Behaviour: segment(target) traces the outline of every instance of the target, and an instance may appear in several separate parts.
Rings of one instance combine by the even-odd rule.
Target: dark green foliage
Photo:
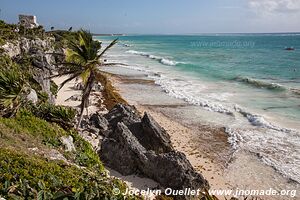
[[[76,110],[70,107],[60,106],[56,106],[48,103],[44,103],[36,106],[32,105],[28,107],[31,112],[36,116],[49,122],[53,122],[58,124],[65,129],[69,129],[73,126],[73,122],[76,114]]]
[[[74,130],[75,131],[71,131],[71,134],[74,140],[74,144],[76,149],[76,154],[74,158],[76,163],[82,166],[91,167],[98,171],[100,170],[102,173],[104,170],[104,169],[103,165],[102,165],[98,155],[95,152],[90,144],[86,141]]]
[[[61,30],[55,30],[57,31],[52,31],[47,33],[50,34],[55,37],[55,49],[67,48],[69,41],[75,41],[76,39],[76,34],[78,33],[74,32],[67,31]]]
[[[73,138],[73,140],[76,151],[70,153],[66,153],[66,157],[81,166],[92,168],[101,173],[104,169],[98,155],[94,152],[92,146],[88,142],[81,138],[77,132],[73,130],[65,130],[56,124],[50,123],[33,115],[30,111],[22,110],[17,114],[15,118],[0,118],[0,125],[5,125],[5,127],[9,129],[5,132],[12,132],[20,136],[25,134],[26,135],[31,135],[44,144],[50,147],[63,148],[59,137],[71,135]],[[0,131],[2,131],[1,126],[0,127]]]
[[[0,68],[0,107],[1,111],[0,112],[0,116],[8,116],[8,117],[12,116],[23,106],[27,103],[26,97],[29,93],[30,91],[30,87],[25,77],[16,67],[13,67],[9,69],[9,70],[5,68]]]
[[[52,94],[56,96],[58,92],[58,84],[57,86],[55,82],[51,80],[50,83],[50,90]]]
[[[6,24],[4,21],[0,20],[0,35],[1,43],[3,44],[8,40],[14,40],[18,39],[19,35],[20,34],[16,31],[17,29],[17,25],[11,24]]]
[[[30,29],[26,29],[25,27],[14,24],[8,24],[1,20],[0,21],[0,45],[4,44],[7,40],[8,41],[16,40],[22,36],[30,39],[39,38],[44,38],[45,34],[44,28],[41,26],[34,28]]]
[[[7,69],[14,65],[14,63],[11,58],[7,55],[1,55],[0,58],[0,68],[3,69],[3,68]]]

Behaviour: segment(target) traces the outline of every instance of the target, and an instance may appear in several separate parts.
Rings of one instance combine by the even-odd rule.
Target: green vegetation
[[[116,179],[108,179],[100,174],[96,174],[89,171],[81,169],[75,166],[64,164],[66,163],[60,162],[48,161],[40,157],[17,152],[15,150],[0,148],[0,175],[1,173],[0,182],[0,195],[9,199],[46,199],[103,199],[114,196],[112,192],[114,188],[118,188],[124,192],[124,184]],[[117,195],[115,199],[124,199],[123,195]],[[131,200],[135,198],[127,198]]]
[[[2,45],[6,43],[6,41],[15,41],[21,37],[25,37],[31,39],[35,38],[39,38],[43,39],[45,36],[45,32],[43,27],[41,26],[35,27],[37,28],[27,29],[22,26],[14,24],[8,24],[1,20],[0,21],[0,45]]]
[[[0,21],[0,34],[1,32],[0,37],[0,45],[6,44],[4,43],[8,40],[15,40],[19,37],[19,33],[17,31],[16,33],[17,27],[17,25],[12,24],[8,24],[1,20]]]
[[[58,92],[58,87],[54,81],[52,79],[50,82],[50,90],[52,94],[56,96]]]
[[[27,101],[26,98],[30,91],[30,87],[25,77],[16,67],[13,67],[9,69],[9,70],[5,68],[0,68],[0,107],[1,111],[0,112],[0,116],[13,116],[20,108],[21,107],[25,105]]]
[[[49,122],[53,122],[58,124],[65,129],[69,129],[73,127],[74,117],[75,119],[76,114],[76,110],[70,107],[61,106],[57,106],[48,103],[44,103],[37,105],[31,105],[26,107],[36,116]]]
[[[54,44],[56,51],[58,48],[58,50],[63,48],[67,48],[69,44],[69,41],[76,41],[77,36],[77,32],[73,32],[61,30],[55,30],[57,31],[52,31],[48,32],[48,35],[50,35],[54,37],[55,39],[55,44]]]
[[[0,118],[0,196],[10,199],[36,199],[43,193],[43,199],[61,199],[61,195],[70,199],[100,199],[113,196],[112,189],[116,187],[125,192],[126,185],[119,180],[108,178],[99,157],[93,150],[90,144],[81,138],[75,130],[70,130],[66,131],[56,124],[48,122],[35,116],[30,112],[26,110],[22,110],[13,118]],[[62,143],[59,139],[63,136],[72,136],[76,151],[72,152],[64,152]],[[48,156],[50,155],[54,148],[63,155],[69,162],[85,168],[80,168],[74,165],[66,163],[62,161],[50,161]],[[123,199],[123,196],[117,196],[116,199]],[[32,151],[35,147],[38,151]],[[127,199],[134,199],[133,197]]]
[[[0,123],[4,124],[7,127],[16,134],[27,134],[31,135],[35,137],[39,137],[43,144],[55,147],[57,147],[61,145],[61,143],[59,139],[60,136],[67,135],[65,131],[62,128],[55,124],[50,124],[46,121],[38,118],[34,116],[30,112],[23,110],[17,114],[15,118],[0,118]]]

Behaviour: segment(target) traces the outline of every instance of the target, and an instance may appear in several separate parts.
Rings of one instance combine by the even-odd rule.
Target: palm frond
[[[101,56],[102,57],[105,53],[105,52],[115,45],[118,41],[118,39],[116,39],[112,41],[98,56],[98,58],[99,60]]]
[[[65,80],[61,83],[58,89],[59,90],[63,87],[64,87],[65,84],[78,77],[81,75],[81,72],[76,72],[78,73],[75,73],[71,76]]]

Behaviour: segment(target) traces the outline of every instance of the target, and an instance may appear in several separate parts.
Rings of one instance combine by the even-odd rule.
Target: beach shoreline
[[[279,191],[282,190],[295,190],[299,191],[299,184],[285,177],[270,166],[266,165],[260,160],[259,156],[245,151],[235,151],[228,140],[230,139],[230,135],[225,131],[225,127],[216,126],[205,121],[202,123],[185,120],[186,114],[180,111],[187,108],[191,112],[195,107],[177,99],[170,97],[165,97],[168,99],[161,102],[155,102],[159,98],[157,92],[164,96],[168,95],[146,77],[125,74],[120,76],[120,68],[115,70],[105,69],[111,73],[110,78],[116,90],[130,105],[134,105],[140,113],[149,112],[159,124],[166,129],[176,150],[183,152],[187,157],[195,169],[205,177],[210,183],[211,189],[216,190],[220,189],[224,190],[228,189],[232,190],[243,189],[247,190],[252,189],[266,189],[274,188]],[[156,88],[154,93],[143,97],[144,92],[139,92],[150,88]],[[273,196],[270,198],[265,196],[264,199],[291,199],[287,196]],[[115,75],[112,71],[119,71]],[[154,91],[150,89],[148,94]],[[149,100],[152,95],[153,101]]]
[[[110,72],[108,78],[117,93],[131,105],[135,106],[141,115],[145,112],[149,113],[167,132],[170,136],[173,145],[176,150],[184,153],[196,171],[200,173],[209,181],[212,190],[256,189],[259,188],[267,189],[275,187],[277,189],[294,189],[300,186],[283,177],[272,168],[261,163],[257,157],[244,152],[234,152],[231,147],[228,141],[228,136],[223,127],[216,127],[206,122],[202,124],[184,121],[185,113],[180,117],[180,109],[185,109],[194,110],[194,107],[182,101],[168,97],[161,102],[155,102],[155,98],[159,98],[155,92],[149,96],[144,96],[137,91],[144,87],[149,87],[153,88],[162,95],[167,96],[153,81],[134,76],[115,74]],[[154,188],[159,185],[150,179],[145,178],[134,175],[132,176],[123,176],[113,170],[109,170],[111,175],[124,180],[132,190],[143,190],[147,188]],[[81,103],[78,101],[65,101],[73,95],[78,95],[80,92],[74,89],[75,81],[69,83],[60,90],[56,104],[74,107],[76,107]],[[89,111],[90,114],[97,112],[106,113],[105,109],[99,107],[99,98],[101,99],[101,92],[91,94],[93,99]],[[152,103],[147,102],[141,103],[141,99],[148,99],[153,97]],[[64,77],[53,80],[58,84],[66,78]],[[255,175],[251,174],[254,170],[258,173]],[[135,99],[137,94],[140,99]],[[286,199],[283,197],[279,197],[278,199]],[[252,171],[247,171],[252,168]]]

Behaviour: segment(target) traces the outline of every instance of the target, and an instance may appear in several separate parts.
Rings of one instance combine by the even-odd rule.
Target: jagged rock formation
[[[109,123],[108,134],[101,144],[100,157],[103,162],[108,166],[124,175],[136,174],[141,174],[158,182],[162,187],[176,189],[183,189],[188,188],[195,189],[199,189],[209,188],[208,182],[204,178],[203,176],[195,171],[192,166],[183,153],[175,151],[171,143],[169,136],[166,132],[147,112],[142,119],[134,107],[117,104],[105,117]],[[181,196],[177,196],[176,199],[187,199],[190,197]]]

